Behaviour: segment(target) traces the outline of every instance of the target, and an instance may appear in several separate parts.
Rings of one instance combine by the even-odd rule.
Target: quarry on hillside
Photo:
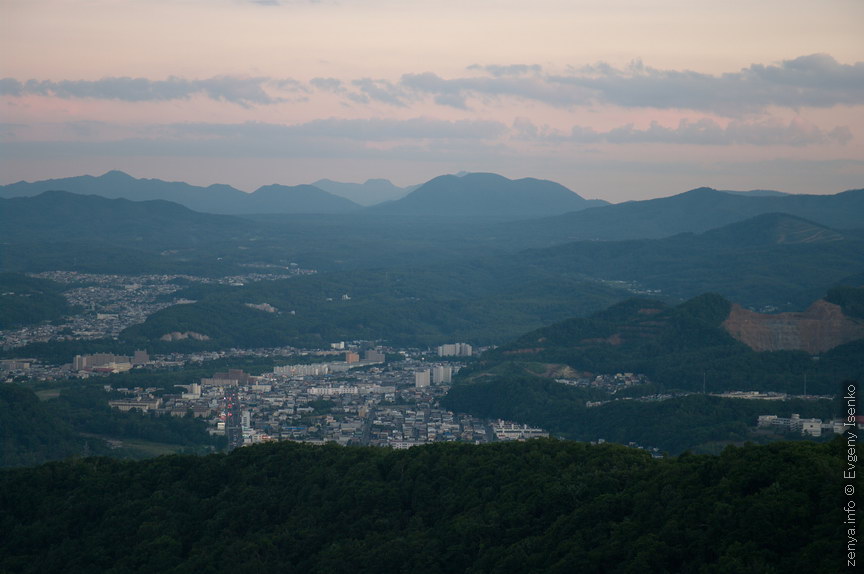
[[[733,305],[729,315],[723,324],[724,329],[737,339],[757,351],[802,350],[815,355],[860,338],[864,337],[864,324],[844,315],[840,306],[820,299],[803,312],[789,312],[777,314],[762,314],[748,310],[737,304]]]

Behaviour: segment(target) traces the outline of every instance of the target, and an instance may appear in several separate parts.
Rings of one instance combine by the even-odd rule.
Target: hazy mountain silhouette
[[[34,196],[45,191],[60,190],[81,194],[141,201],[160,199],[180,204],[196,211],[218,214],[292,213],[343,213],[358,209],[358,205],[346,199],[309,185],[293,186],[265,186],[253,193],[246,193],[227,185],[195,186],[182,182],[168,182],[157,179],[138,179],[120,171],[110,171],[100,177],[82,176],[33,182],[20,182],[0,187],[0,196],[9,197]]]
[[[135,178],[121,171],[114,170],[97,177],[89,175],[29,182],[23,181],[0,187],[0,196],[9,197],[35,196],[43,192],[60,190],[78,194],[97,195],[107,198],[121,198],[137,201],[160,199],[172,201],[197,210],[203,205],[229,206],[238,194],[246,194],[228,185],[213,185],[206,187],[195,186],[184,182],[169,182],[157,179]]]
[[[813,222],[836,229],[852,229],[864,227],[864,189],[852,190],[832,195],[797,195],[765,196],[732,194],[709,188],[699,188],[670,197],[603,206],[594,209],[513,224],[501,229],[508,241],[520,241],[527,236],[536,241],[545,239],[552,243],[559,243],[563,240],[616,240],[666,237],[684,232],[699,233],[767,213],[783,213],[805,218]]]
[[[325,191],[311,185],[285,186],[275,184],[261,187],[247,197],[242,207],[240,206],[233,212],[238,214],[247,213],[344,213],[361,209],[361,206],[345,198]]]
[[[252,223],[236,217],[195,212],[181,205],[163,200],[133,201],[121,198],[110,199],[94,195],[81,195],[63,191],[46,191],[34,197],[0,199],[0,240],[7,242],[92,241],[122,242],[127,241],[157,241],[161,244],[172,241],[186,244],[190,241],[229,237],[233,233],[251,229]]]
[[[577,211],[608,203],[598,200],[587,200],[563,186],[554,182],[529,178],[513,180],[492,173],[471,173],[463,176],[447,175],[436,177],[401,199],[369,208],[373,212],[405,215],[464,216],[504,219],[523,219]]]

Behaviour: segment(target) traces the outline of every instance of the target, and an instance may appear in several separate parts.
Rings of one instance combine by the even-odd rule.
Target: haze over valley
[[[255,572],[606,573],[853,572],[857,564],[859,392],[864,366],[864,72],[860,26],[864,5],[856,0],[733,2],[632,1],[270,0],[0,0],[0,237],[0,572]]]

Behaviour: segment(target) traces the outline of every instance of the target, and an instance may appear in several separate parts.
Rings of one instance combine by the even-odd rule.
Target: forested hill
[[[0,571],[22,573],[249,572],[344,573],[383,572],[493,572],[604,573],[667,572],[839,572],[845,565],[845,534],[841,498],[845,440],[839,438],[829,444],[789,443],[726,449],[721,456],[688,455],[668,460],[653,460],[645,452],[618,446],[539,440],[478,446],[443,443],[402,450],[273,443],[202,458],[174,456],[139,462],[86,459],[0,473]]]
[[[60,391],[57,397],[42,402],[31,389],[24,386],[6,383],[0,385],[0,468],[34,465],[75,456],[98,454],[124,458],[141,458],[153,455],[155,449],[159,452],[210,452],[215,448],[223,448],[226,443],[223,437],[210,436],[202,420],[189,417],[158,417],[134,411],[124,412],[111,408],[108,403],[109,395],[97,386],[68,386]]]
[[[815,362],[807,352],[792,350],[757,352],[732,336],[724,327],[732,305],[720,296],[705,294],[676,306],[649,299],[630,299],[588,317],[570,319],[529,333],[484,355],[473,377],[498,370],[505,364],[527,364],[564,365],[577,371],[597,374],[624,372],[643,373],[663,388],[701,391],[707,382],[708,391],[753,390],[801,393],[803,376],[808,376],[808,393],[833,395],[842,379],[860,379],[864,373],[864,339],[858,339],[838,346],[826,352]],[[827,296],[853,317],[864,298],[864,288],[837,288]]]
[[[0,272],[0,329],[6,329],[20,325],[58,318],[70,311],[70,306],[61,293],[62,289],[60,285],[50,280],[37,278],[15,273]]]

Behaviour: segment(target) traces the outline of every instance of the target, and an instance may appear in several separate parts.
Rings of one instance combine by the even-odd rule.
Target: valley
[[[583,465],[595,455],[647,467],[636,479],[646,489],[660,476],[657,458],[690,473],[692,452],[727,457],[784,444],[804,457],[803,444],[834,450],[847,426],[841,398],[864,374],[864,190],[808,197],[699,189],[666,198],[615,205],[586,200],[550,181],[511,180],[492,174],[444,176],[402,192],[379,182],[371,185],[392,200],[342,209],[320,189],[270,186],[248,195],[221,187],[199,188],[110,173],[98,178],[76,178],[0,188],[0,342],[1,467],[25,467],[0,474],[9,491],[48,464],[61,474],[85,459],[116,476],[111,459],[173,461],[190,472],[217,457],[287,457],[330,456],[327,445],[340,445],[335,465],[372,456],[409,462],[397,451],[447,457],[448,475],[463,481],[465,463],[496,447],[508,461],[524,441],[551,454],[581,441],[590,449],[577,455]],[[437,510],[425,520],[454,528],[466,518]],[[413,483],[411,499],[446,500],[446,489],[423,495]],[[18,516],[36,531],[53,522],[44,516]],[[329,550],[290,559],[321,565]],[[325,184],[335,191],[362,195],[366,187]],[[508,509],[508,497],[496,496],[488,502]],[[361,545],[379,553],[380,543],[369,539]],[[565,472],[558,453],[550,472]],[[406,490],[403,470],[392,487]],[[207,540],[188,540],[196,549],[208,548]],[[21,509],[13,496],[3,506]],[[24,543],[9,556],[26,555]],[[588,497],[576,507],[589,513]],[[186,553],[186,563],[206,564]],[[212,213],[189,210],[205,204]],[[492,563],[481,553],[471,560]],[[352,489],[336,485],[340,497]]]
[[[492,2],[289,0],[1,0],[0,146],[0,574],[511,574],[832,574],[856,571],[858,544],[860,389],[864,374],[864,73],[861,37],[864,2],[683,2],[668,0]]]
[[[134,178],[113,171],[99,178],[76,178],[2,187],[3,219],[4,308],[17,310],[1,331],[8,380],[88,385],[71,365],[75,356],[129,356],[141,349],[188,374],[179,378],[157,367],[147,378],[167,397],[194,378],[190,358],[208,356],[239,368],[248,352],[324,353],[334,341],[356,341],[419,358],[439,345],[460,340],[489,350],[466,363],[454,380],[423,400],[424,409],[446,408],[447,417],[475,417],[491,436],[490,420],[509,420],[569,438],[633,443],[672,452],[767,438],[756,430],[756,415],[832,418],[832,400],[842,382],[862,377],[861,273],[864,268],[864,235],[852,214],[861,213],[861,191],[807,197],[699,189],[666,198],[616,205],[587,201],[552,182],[478,174],[438,177],[383,203],[336,214],[298,199],[299,214],[255,202],[268,214],[203,214],[164,200],[216,196],[230,191]],[[577,382],[612,376],[634,372],[648,383],[618,392]],[[245,442],[282,435],[281,426],[257,415],[248,420]],[[607,427],[620,409],[650,420],[675,420],[675,424]],[[260,192],[285,206],[299,192],[286,186],[272,186]],[[214,430],[218,411],[205,402],[169,408],[204,409]],[[257,399],[241,390],[238,399],[249,413],[258,413]],[[404,371],[404,384],[413,387],[414,368],[397,362],[388,368]],[[359,402],[364,413],[376,412],[381,397],[371,395]],[[104,193],[107,197],[41,189],[59,187]],[[363,430],[375,418],[364,416],[345,423]],[[310,416],[328,416],[334,405],[319,403]],[[19,301],[39,301],[52,296],[27,314]],[[759,399],[761,392],[789,397],[780,403]],[[146,388],[147,383],[114,383],[112,387]],[[735,393],[756,393],[756,400],[741,402]],[[293,440],[325,439],[293,431]],[[330,188],[360,194],[364,186]],[[329,374],[315,384],[333,387]],[[368,444],[362,432],[348,441]],[[705,416],[681,415],[694,408]],[[30,371],[12,369],[30,363]]]

